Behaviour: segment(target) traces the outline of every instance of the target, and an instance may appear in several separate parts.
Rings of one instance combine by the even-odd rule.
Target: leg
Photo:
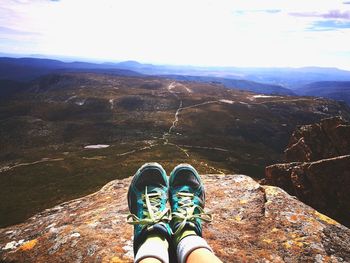
[[[168,188],[168,181],[165,170],[158,163],[149,163],[142,166],[135,174],[129,188],[128,195],[128,204],[130,212],[128,216],[128,223],[134,225],[134,248],[135,262],[158,262],[169,263],[168,249],[171,238],[171,230],[168,223],[170,220],[170,210],[166,208]]]
[[[138,262],[143,263],[163,263],[161,261],[155,258],[146,258],[144,259]]]
[[[205,262],[216,263],[221,263],[223,262],[210,251],[208,249],[202,248],[200,248],[195,250],[191,253],[190,253],[187,259],[186,263],[201,263]]]
[[[202,237],[202,226],[201,221],[211,222],[212,216],[204,211],[205,199],[205,190],[198,172],[191,166],[187,164],[181,164],[174,168],[174,169],[171,173],[169,181],[169,195],[172,213],[171,227],[174,233],[174,242],[177,252],[178,262],[182,263],[189,262],[212,262],[216,263],[221,261],[213,254],[212,250],[207,243]]]

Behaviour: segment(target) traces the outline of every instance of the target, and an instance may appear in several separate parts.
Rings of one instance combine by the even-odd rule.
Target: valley
[[[246,174],[258,180],[263,177],[265,166],[282,161],[284,149],[292,132],[297,125],[312,123],[326,117],[339,115],[346,119],[350,120],[350,112],[347,105],[330,100],[307,97],[272,95],[259,95],[247,91],[225,88],[222,84],[182,81],[152,76],[118,76],[109,74],[72,72],[49,74],[21,84],[20,90],[10,96],[0,100],[0,182],[1,188],[0,227],[20,222],[32,215],[54,205],[92,193],[111,180],[130,177],[143,162],[155,161],[161,163],[168,172],[178,163],[185,162],[192,164],[202,173],[227,174],[231,173]],[[104,145],[106,147],[86,147]]]

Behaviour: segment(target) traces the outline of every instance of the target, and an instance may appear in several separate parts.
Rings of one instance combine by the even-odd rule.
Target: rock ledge
[[[249,177],[242,175],[202,175],[207,189],[207,208],[214,214],[214,221],[204,226],[204,236],[220,258],[225,262],[350,262],[350,230],[333,220],[302,203],[279,188],[270,186],[261,186]],[[115,180],[104,186],[100,191],[85,197],[65,203],[39,213],[22,224],[0,229],[0,262],[132,262],[132,227],[125,223],[127,212],[126,194],[131,178],[122,180]]]

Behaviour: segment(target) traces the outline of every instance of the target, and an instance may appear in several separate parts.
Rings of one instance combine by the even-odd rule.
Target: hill
[[[20,81],[25,81],[32,80],[36,78],[47,74],[59,72],[85,72],[106,73],[118,75],[133,76],[138,76],[142,74],[132,71],[118,68],[114,66],[103,64],[98,64],[82,62],[72,62],[68,63],[57,60],[50,59],[28,58],[18,58],[0,57],[0,79]]]
[[[328,98],[333,99],[340,101],[344,101],[350,105],[350,81],[323,81],[319,82],[314,82],[306,85],[294,91],[298,94],[306,96],[312,96]]]
[[[12,80],[4,79],[0,79],[0,100],[4,100],[7,99],[13,95],[24,90],[25,90],[28,85],[27,83]]]
[[[22,89],[8,98],[0,101],[0,201],[0,225],[5,226],[20,222],[37,212],[62,202],[83,196],[94,191],[111,180],[124,178],[132,175],[141,164],[147,161],[156,161],[162,163],[166,169],[171,170],[176,163],[187,162],[195,166],[202,173],[245,173],[257,179],[264,177],[264,169],[267,165],[280,162],[283,157],[283,151],[288,142],[290,135],[297,125],[312,123],[326,117],[340,115],[345,119],[350,119],[350,111],[346,105],[331,100],[303,97],[262,95],[240,90],[228,89],[219,84],[178,81],[164,78],[140,76],[136,77],[89,73],[62,73],[43,76],[29,83]]]
[[[165,75],[166,77],[177,80],[184,81],[191,81],[207,83],[221,84],[226,87],[229,88],[244,90],[262,94],[281,95],[297,95],[291,90],[283,87],[279,85],[268,84],[260,83],[252,81],[239,79],[213,77],[205,76],[197,76],[175,75]]]

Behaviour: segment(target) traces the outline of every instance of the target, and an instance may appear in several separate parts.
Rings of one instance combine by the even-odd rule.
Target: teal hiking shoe
[[[202,236],[202,226],[201,221],[211,222],[212,216],[204,211],[205,201],[205,190],[198,172],[190,164],[180,164],[174,168],[170,175],[169,184],[169,196],[172,213],[172,219],[170,224],[175,236],[175,241],[177,244],[177,237],[185,230],[194,230],[198,236]]]
[[[134,176],[128,191],[128,204],[130,212],[127,218],[127,223],[134,225],[134,252],[135,256],[140,247],[150,234],[158,234],[161,236],[166,238],[170,245],[172,232],[168,223],[171,219],[171,212],[166,206],[168,198],[168,181],[166,173],[162,166],[157,163],[147,163],[140,167]]]

